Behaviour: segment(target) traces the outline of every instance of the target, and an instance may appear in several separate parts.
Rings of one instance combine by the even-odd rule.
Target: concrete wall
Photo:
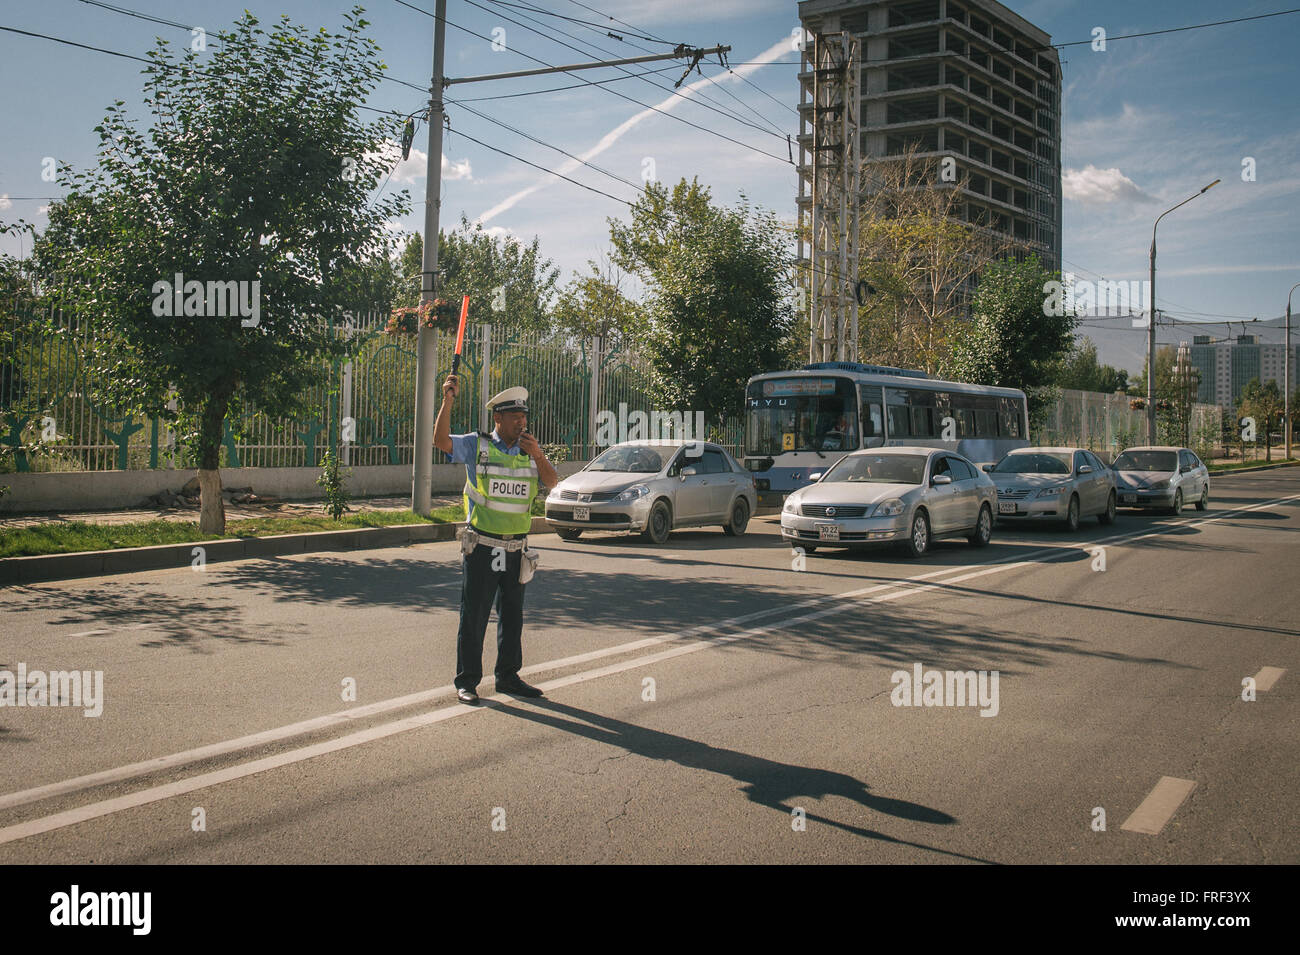
[[[134,471],[18,473],[0,475],[0,485],[8,485],[12,491],[0,500],[0,512],[74,511],[140,507],[147,498],[165,489],[178,493],[184,484],[197,475],[196,469]],[[221,473],[223,488],[252,487],[255,494],[283,499],[320,500],[322,490],[314,483],[322,471],[318,468],[222,468]],[[411,465],[353,466],[345,487],[354,498],[411,494],[412,470]],[[439,464],[434,466],[432,489],[435,495],[459,492],[464,485],[465,471],[463,464]],[[587,462],[564,462],[556,467],[562,478],[579,470]]]

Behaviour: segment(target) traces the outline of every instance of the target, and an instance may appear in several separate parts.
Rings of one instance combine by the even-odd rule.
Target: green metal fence
[[[86,471],[192,467],[165,420],[145,419],[95,404],[85,356],[94,335],[93,322],[54,311],[42,314],[43,323],[21,320],[9,309],[0,312],[11,327],[0,335],[0,471]],[[318,467],[326,450],[335,450],[345,466],[412,464],[414,450],[415,338],[385,335],[386,312],[353,315],[328,329],[350,343],[348,358],[321,366],[319,380],[307,397],[316,413],[303,420],[288,420],[251,408],[240,422],[227,420],[222,455],[224,467]],[[485,400],[502,389],[521,384],[530,392],[530,431],[544,444],[565,445],[572,460],[585,460],[597,453],[596,415],[600,410],[652,410],[649,363],[634,353],[603,348],[599,341],[513,331],[489,325],[467,327],[460,368],[461,390],[453,415],[453,434],[491,427]],[[743,438],[742,423],[706,417],[708,436],[738,454]],[[455,335],[440,332],[435,335],[438,381],[449,372]]]

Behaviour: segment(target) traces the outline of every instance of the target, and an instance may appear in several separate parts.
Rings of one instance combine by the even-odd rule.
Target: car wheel
[[[1181,513],[1183,506],[1182,488],[1176,490],[1172,506],[1169,508],[1168,513],[1172,515],[1177,515]]]
[[[970,544],[975,547],[983,547],[989,544],[992,532],[992,513],[988,505],[982,505],[980,511],[976,526],[971,535],[967,538]]]
[[[749,507],[745,498],[741,497],[735,501],[732,509],[730,522],[723,526],[723,532],[729,536],[737,537],[744,534],[749,517]]]
[[[569,541],[575,541],[581,537],[583,529],[579,528],[565,528],[561,527],[556,529],[558,535],[562,540]]]
[[[1206,511],[1208,508],[1208,486],[1203,489],[1200,499],[1194,504],[1197,511]]]
[[[672,526],[672,519],[670,510],[666,501],[659,500],[653,506],[645,528],[642,532],[643,538],[655,544],[661,545],[667,542]]]
[[[1074,533],[1079,529],[1080,509],[1079,500],[1078,496],[1072,494],[1070,499],[1064,524],[1064,529],[1068,532]]]
[[[792,548],[800,548],[807,554],[811,554],[816,552],[818,545],[812,544],[806,544],[799,542],[792,544]]]
[[[1110,491],[1106,510],[1098,515],[1099,523],[1103,525],[1109,525],[1113,523],[1115,519],[1117,510],[1117,501],[1115,491]]]
[[[910,535],[903,543],[904,550],[909,557],[916,558],[922,557],[928,552],[930,545],[930,526],[925,511],[918,510],[913,518]]]

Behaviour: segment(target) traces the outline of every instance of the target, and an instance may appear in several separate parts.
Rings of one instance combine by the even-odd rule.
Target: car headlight
[[[784,502],[783,509],[783,513],[796,514],[798,511],[798,503],[793,498],[789,498]]]
[[[559,500],[561,496],[560,488],[558,486],[551,489],[547,497],[547,501]]]
[[[633,501],[645,496],[650,493],[648,486],[644,484],[636,484],[625,489],[617,495],[616,500],[623,502]]]
[[[1070,485],[1065,484],[1047,487],[1040,489],[1036,496],[1041,497],[1046,497],[1060,495],[1066,492],[1070,489]]]
[[[1148,490],[1161,490],[1168,489],[1170,485],[1170,481],[1167,479],[1151,483],[1147,487]]]
[[[889,517],[896,516],[902,513],[905,507],[904,503],[899,499],[890,499],[880,503],[875,510],[874,516],[880,516]]]

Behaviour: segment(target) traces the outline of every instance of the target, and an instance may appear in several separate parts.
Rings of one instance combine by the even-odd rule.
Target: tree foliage
[[[793,320],[785,290],[790,286],[791,260],[784,233],[772,213],[750,208],[744,197],[736,208],[715,207],[706,188],[684,179],[671,189],[652,182],[632,209],[631,222],[610,221],[615,264],[637,275],[648,289],[647,321],[640,345],[653,366],[651,393],[663,409],[700,410],[735,415],[742,410],[744,386],[751,375],[779,367],[783,360],[781,344]]]
[[[1062,388],[1093,392],[1110,393],[1127,390],[1128,384],[1127,372],[1098,362],[1097,346],[1090,338],[1085,337],[1076,341],[1069,354],[1064,358],[1056,384]]]
[[[952,342],[952,349],[944,369],[944,376],[954,380],[1022,389],[1029,399],[1031,416],[1044,404],[1058,376],[1060,364],[1072,347],[1076,317],[1066,314],[1058,316],[1044,314],[1044,284],[1052,278],[1036,255],[1021,262],[1005,258],[984,270],[972,302],[973,319]]]
[[[103,399],[114,408],[171,419],[166,404],[172,385],[180,397],[179,431],[203,472],[219,468],[224,418],[250,401],[272,416],[306,413],[303,397],[319,379],[323,359],[338,357],[347,346],[325,334],[325,320],[371,304],[365,265],[388,257],[390,238],[383,224],[409,210],[407,193],[370,198],[389,165],[400,118],[386,115],[363,123],[356,105],[366,100],[384,68],[359,8],[352,9],[341,32],[311,31],[284,18],[266,32],[248,12],[202,58],[191,48],[178,57],[160,38],[144,71],[144,102],[152,115],[143,130],[119,101],[111,105],[101,126],[98,165],[89,171],[59,170],[68,196],[50,208],[50,225],[35,253],[43,274],[68,280],[61,290],[62,304],[94,318],[97,348],[90,369],[105,381]],[[260,321],[247,327],[242,316],[156,315],[157,285],[180,273],[187,282],[260,282]],[[205,484],[203,530],[223,529],[218,482],[214,502]]]

